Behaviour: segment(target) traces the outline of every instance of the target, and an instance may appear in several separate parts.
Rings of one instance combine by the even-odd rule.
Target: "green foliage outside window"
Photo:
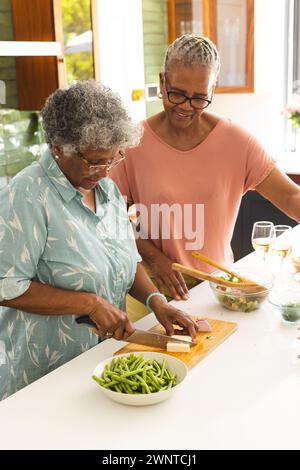
[[[62,0],[62,13],[63,21],[64,39],[65,47],[69,41],[75,37],[92,29],[91,18],[91,4],[90,0],[77,0],[75,3],[74,0]],[[67,80],[68,84],[81,80],[86,80],[94,77],[93,55],[92,51],[74,53],[65,56],[67,75]]]

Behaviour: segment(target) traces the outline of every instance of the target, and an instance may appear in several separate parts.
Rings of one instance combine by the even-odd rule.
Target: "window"
[[[92,28],[91,9],[91,4],[90,0],[78,0],[75,2],[72,0],[61,0],[62,17],[62,21],[64,41],[64,48],[67,82],[69,85],[80,80],[87,80],[94,77],[94,73],[93,52],[92,48],[93,40]]]
[[[254,0],[169,0],[168,4],[169,26],[169,43],[173,42],[175,38],[183,34],[189,33],[206,36],[216,43],[221,55],[222,67],[216,92],[223,93],[245,93],[254,91]]]
[[[299,32],[300,24],[300,0],[290,0],[287,2],[288,16],[288,23],[287,46],[288,51],[287,78],[286,101],[289,104],[295,102],[295,94],[300,95],[300,30]],[[300,151],[300,129],[295,127],[291,121],[287,119],[286,124],[286,150],[291,152]]]
[[[294,0],[293,11],[294,9],[293,16],[293,92],[300,94],[300,30],[299,32],[300,24],[300,0]]]

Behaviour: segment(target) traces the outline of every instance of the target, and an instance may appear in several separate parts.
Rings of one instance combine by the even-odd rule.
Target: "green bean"
[[[142,355],[137,357],[130,363],[129,369],[130,367],[130,370],[134,370],[137,366],[138,363],[142,362],[144,358],[143,357]]]
[[[161,367],[160,366],[155,359],[154,361],[153,359],[153,364],[157,371],[157,375],[160,376],[161,371]]]
[[[93,375],[92,378],[101,385],[104,385],[105,384],[105,380],[102,378],[96,377],[98,376]]]
[[[161,377],[165,376],[164,375],[166,362],[165,359],[162,364],[161,371]]]
[[[136,375],[143,372],[143,368],[139,368],[135,370],[132,370],[123,374],[123,377],[127,377],[131,376]]]
[[[157,376],[157,378],[156,376],[157,380],[160,384],[161,385],[163,386],[165,383],[165,379],[163,379]]]
[[[92,376],[99,385],[103,387],[119,393],[136,394],[148,394],[166,390],[171,388],[176,385],[176,375],[170,372],[166,366],[165,360],[161,363],[156,360],[145,359],[143,354],[136,356],[133,352],[129,356],[114,358],[110,364],[106,364],[101,377]]]
[[[142,377],[138,376],[137,377],[137,378],[141,383],[143,387],[146,391],[146,393],[151,393],[151,392],[148,385],[147,384],[143,379]]]
[[[103,374],[102,378],[107,382],[110,382],[111,380],[108,376],[108,371],[104,371]]]
[[[110,372],[109,375],[110,375],[112,380],[119,382],[127,383],[127,384],[131,386],[135,386],[138,385],[137,382],[130,380],[125,377],[124,378],[124,374],[118,375],[118,374],[114,372]]]
[[[126,393],[130,394],[134,393],[133,392],[131,388],[129,384],[128,386],[128,384],[124,382],[123,384],[122,384],[126,392]]]
[[[161,384],[158,381],[154,374],[152,373],[154,372],[149,371],[148,375],[150,375],[148,376],[152,379],[152,383],[153,381],[157,386],[159,389]]]
[[[128,356],[127,357],[127,363],[130,364],[136,360],[136,356],[132,353]]]
[[[102,386],[105,388],[111,388],[111,387],[116,385],[117,384],[119,383],[116,381],[111,381],[106,383]]]
[[[147,372],[151,369],[152,369],[152,366],[148,365],[145,365],[143,369],[142,376],[144,381],[146,381],[147,376]]]
[[[126,372],[130,371],[129,364],[128,366],[127,362],[124,361],[123,363],[124,365],[124,369]]]
[[[120,385],[115,384],[114,386],[117,392],[122,393],[122,387],[121,389]]]

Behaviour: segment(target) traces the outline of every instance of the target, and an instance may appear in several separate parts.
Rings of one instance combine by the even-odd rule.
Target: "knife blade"
[[[136,329],[133,334],[128,337],[124,341],[143,345],[148,346],[166,349],[167,343],[169,342],[182,344],[182,343],[186,344],[187,343],[191,345],[189,346],[193,346],[197,343],[195,343],[183,338],[183,339],[176,338],[158,333]],[[94,323],[89,316],[81,316],[76,318],[76,322],[80,324],[85,324],[96,327]]]
[[[139,344],[147,346],[155,347],[163,349],[166,349],[168,343],[170,342],[180,344],[189,344],[194,347],[195,343],[185,339],[174,338],[170,336],[165,335],[158,333],[136,329],[134,333],[125,339],[127,342]]]

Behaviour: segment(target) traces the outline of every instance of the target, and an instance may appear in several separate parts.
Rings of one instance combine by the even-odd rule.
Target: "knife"
[[[133,334],[126,338],[124,341],[163,349],[166,349],[168,341],[169,342],[183,344],[189,343],[193,347],[196,343],[183,338],[184,339],[179,339],[169,336],[144,330],[136,329]],[[80,324],[85,324],[96,327],[94,323],[89,316],[81,316],[76,318],[76,322]]]

